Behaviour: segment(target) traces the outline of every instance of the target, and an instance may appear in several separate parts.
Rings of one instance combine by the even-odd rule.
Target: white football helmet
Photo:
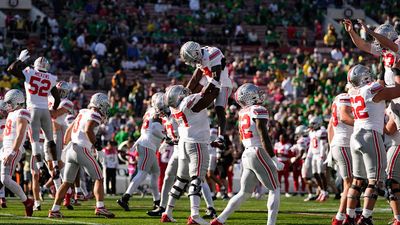
[[[164,96],[164,103],[165,105],[173,108],[177,108],[183,99],[191,94],[191,90],[181,85],[175,85],[168,88],[167,88],[166,92]]]
[[[25,102],[25,98],[23,92],[17,89],[11,89],[6,93],[4,97],[5,109],[7,112],[11,112],[18,108],[19,107],[23,107],[23,106]]]
[[[104,116],[108,116],[108,112],[110,107],[107,94],[102,93],[96,93],[91,97],[90,102],[88,106],[88,108],[95,108],[99,110],[100,114],[101,114]]]
[[[168,114],[169,113],[169,109],[164,103],[164,93],[160,92],[153,94],[151,101],[151,106],[156,110],[154,111],[158,114],[164,113]]]
[[[56,88],[57,88],[61,99],[66,98],[67,98],[67,97],[72,89],[70,85],[68,85],[70,84],[64,81],[61,81],[56,84]]]
[[[180,49],[180,57],[183,62],[185,62],[185,64],[190,65],[194,67],[198,64],[201,63],[202,57],[201,47],[199,43],[191,41],[187,41]]]
[[[322,121],[321,117],[317,116],[313,116],[310,120],[309,122],[309,126],[313,129],[315,130],[319,129],[322,125]]]
[[[392,41],[394,41],[398,38],[398,34],[393,26],[387,23],[386,23],[378,26],[374,31],[375,32],[387,38]],[[382,49],[382,48],[379,42],[375,39],[372,43],[376,50],[380,52]]]
[[[265,98],[265,94],[263,90],[257,86],[253,84],[247,83],[245,83],[238,88],[235,94],[235,99],[238,104],[243,108],[249,106],[258,104],[262,104]]]
[[[50,65],[48,60],[44,57],[38,57],[34,62],[34,69],[35,69],[39,71],[49,72],[47,71],[50,69]]]
[[[348,71],[348,75],[347,77],[348,81],[353,87],[358,88],[362,87],[373,81],[372,75],[368,67],[358,64],[354,66]]]
[[[308,133],[307,130],[308,128],[304,125],[300,125],[296,127],[295,131],[295,135],[300,136],[304,136]]]

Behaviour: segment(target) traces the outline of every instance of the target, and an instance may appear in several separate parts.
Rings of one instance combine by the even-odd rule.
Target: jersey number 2
[[[33,75],[30,79],[29,83],[30,85],[29,93],[33,95],[37,95],[36,94],[42,97],[47,97],[48,95],[48,90],[50,89],[51,85],[50,81],[46,79],[42,79],[38,77],[34,76]]]
[[[242,140],[252,138],[253,136],[252,132],[248,130],[250,128],[251,124],[251,120],[249,115],[245,114],[244,115],[240,117],[240,127],[239,132],[240,130],[240,136]]]
[[[358,96],[352,97],[351,96],[350,100],[352,107],[352,109],[355,119],[365,119],[369,117],[369,116],[368,112],[364,111],[366,107],[365,101],[363,97],[359,95]]]

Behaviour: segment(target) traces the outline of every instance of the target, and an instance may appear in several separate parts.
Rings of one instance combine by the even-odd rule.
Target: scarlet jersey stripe
[[[214,52],[209,56],[209,59],[210,61],[214,59],[221,53],[220,50],[218,50]]]
[[[371,93],[374,94],[382,90],[384,87],[380,85],[380,86],[375,87],[371,89]]]

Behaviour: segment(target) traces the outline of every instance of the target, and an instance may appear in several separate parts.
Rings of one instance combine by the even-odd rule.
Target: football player
[[[301,125],[296,127],[295,132],[295,136],[296,144],[291,147],[291,150],[293,154],[293,156],[290,160],[292,164],[294,184],[294,190],[296,194],[300,191],[300,181],[301,183],[301,191],[305,191],[306,186],[305,179],[302,179],[301,173],[302,171],[304,160],[306,156],[308,147],[309,147],[309,141],[308,136],[307,127],[303,125]]]
[[[74,182],[81,165],[88,173],[95,182],[93,191],[96,199],[95,215],[114,219],[115,215],[107,210],[104,205],[104,194],[102,170],[95,158],[91,153],[92,149],[95,150],[101,151],[101,144],[96,139],[96,134],[99,126],[106,120],[110,106],[109,104],[107,95],[100,93],[96,93],[91,98],[87,109],[82,109],[72,124],[68,128],[65,135],[65,142],[71,142],[66,148],[66,164],[64,170],[64,180],[61,186],[57,192],[55,200],[52,208],[49,212],[48,217],[53,218],[62,218],[63,216],[60,211],[60,205],[65,196],[65,195]]]
[[[219,89],[215,87],[216,80],[212,79],[203,89],[201,93],[192,94],[190,89],[181,85],[175,85],[167,89],[164,99],[166,103],[171,109],[171,113],[178,122],[178,129],[180,137],[179,142],[178,168],[176,181],[171,190],[167,205],[166,212],[162,214],[161,222],[171,222],[175,221],[172,216],[172,212],[176,201],[184,192],[188,184],[189,186],[188,192],[191,205],[191,214],[187,222],[189,224],[209,224],[199,215],[200,199],[201,191],[207,170],[209,160],[208,145],[210,138],[210,131],[207,108],[215,99],[219,93]]]
[[[128,202],[132,194],[147,177],[147,175],[151,175],[151,187],[154,205],[154,210],[160,205],[160,194],[158,190],[158,178],[160,171],[156,156],[156,152],[159,148],[163,140],[166,136],[164,127],[162,124],[162,118],[166,113],[168,109],[164,104],[163,97],[165,93],[158,92],[152,96],[151,102],[151,106],[143,117],[143,123],[141,129],[141,136],[136,142],[134,146],[138,154],[137,173],[131,181],[125,193],[117,202],[125,211],[130,211]]]
[[[32,122],[31,126],[32,134],[32,153],[36,160],[37,167],[41,170],[42,174],[45,169],[40,148],[39,135],[41,129],[43,130],[46,138],[48,140],[46,150],[51,153],[53,160],[49,166],[52,171],[52,177],[56,179],[58,178],[60,173],[58,165],[56,146],[53,137],[53,132],[51,116],[58,107],[60,103],[60,97],[56,86],[57,76],[54,75],[48,72],[50,65],[47,59],[43,57],[37,58],[34,62],[33,68],[29,67],[26,62],[30,57],[28,50],[24,49],[20,54],[16,61],[14,62],[8,67],[7,72],[21,79],[25,80],[24,84],[27,98],[27,109],[32,113]],[[48,96],[51,94],[54,98],[53,110],[52,108],[51,112],[48,108]]]
[[[280,203],[280,189],[277,170],[281,170],[285,167],[275,156],[273,147],[268,135],[267,126],[268,116],[268,112],[262,105],[264,98],[264,93],[260,88],[252,84],[244,84],[238,88],[235,94],[235,98],[237,102],[242,108],[239,113],[239,130],[242,142],[245,148],[242,156],[243,170],[241,180],[240,191],[229,202],[227,206],[219,216],[210,223],[214,225],[224,224],[227,219],[245,200],[249,198],[258,182],[260,182],[269,189],[268,204],[268,220],[267,225],[275,225]]]
[[[1,156],[3,145],[3,133],[5,126],[7,116],[7,112],[5,106],[5,104],[3,100],[0,100],[0,154]],[[4,185],[1,189],[0,187],[0,203],[2,208],[7,208],[7,205],[5,195],[5,188]],[[1,168],[1,163],[0,166]]]
[[[8,114],[3,135],[3,154],[1,160],[1,182],[0,186],[4,186],[20,198],[25,207],[25,216],[32,216],[34,201],[26,196],[20,185],[12,179],[15,169],[22,156],[25,151],[23,144],[25,141],[28,128],[31,118],[30,112],[24,108],[25,100],[24,94],[20,90],[12,89],[5,94],[4,99],[6,109]]]
[[[218,147],[224,150],[225,146],[224,135],[225,135],[226,115],[225,111],[228,101],[228,99],[232,91],[232,82],[229,77],[228,70],[226,66],[226,59],[219,48],[207,46],[201,47],[199,43],[191,41],[187,41],[180,49],[180,57],[186,64],[195,68],[193,75],[187,86],[194,93],[198,92],[210,81],[214,81],[214,84],[219,88],[219,93],[214,103],[218,121],[219,135],[217,139],[212,143],[214,147]]]
[[[361,188],[364,180],[368,180],[367,186],[364,192],[364,201],[362,215],[356,224],[372,224],[372,214],[378,196],[377,191],[377,185],[385,179],[386,157],[385,147],[382,139],[384,123],[385,105],[385,100],[389,101],[400,96],[400,86],[388,87],[384,87],[377,82],[373,81],[372,75],[368,67],[360,65],[355,65],[348,71],[348,81],[353,87],[349,92],[352,109],[354,117],[354,130],[350,140],[350,145],[353,167],[352,173],[354,178],[351,186],[348,192],[348,196],[346,212],[346,217],[342,224],[347,225],[355,224],[355,211],[357,200],[361,194]]]
[[[352,114],[352,110],[350,101],[350,97],[347,93],[343,93],[336,96],[331,107],[331,118],[328,127],[328,138],[330,149],[333,159],[339,168],[339,172],[343,180],[343,189],[340,202],[339,209],[336,215],[332,220],[332,225],[341,225],[345,219],[347,199],[348,191],[352,182],[352,159],[350,149],[350,137],[353,132],[354,119]]]

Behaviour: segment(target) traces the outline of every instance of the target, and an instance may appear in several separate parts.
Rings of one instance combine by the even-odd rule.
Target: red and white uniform
[[[56,85],[57,81],[57,76],[51,74],[38,71],[27,66],[23,71],[25,78],[24,86],[25,86],[27,102],[27,108],[33,108],[48,109],[48,97],[52,88]]]
[[[393,69],[392,71],[393,66],[397,63],[400,57],[399,52],[395,53],[389,50],[384,49],[380,51],[376,50],[372,44],[371,46],[371,53],[377,57],[382,56],[382,58],[384,65],[385,69],[384,80],[387,86],[393,86],[395,85],[394,74]],[[399,50],[400,48],[400,39],[398,39],[394,42],[397,44]]]
[[[208,143],[210,138],[210,128],[207,110],[202,110],[196,113],[190,109],[202,98],[201,94],[193,94],[184,98],[177,109],[172,109],[173,116],[177,121],[179,125],[178,132],[180,136],[180,140],[184,142],[191,143]]]
[[[31,115],[29,111],[25,109],[20,109],[9,113],[6,120],[5,127],[3,133],[3,145],[4,153],[6,154],[13,150],[13,148],[14,142],[17,137],[17,121],[19,118],[26,119],[30,124],[31,120]],[[23,141],[21,142],[21,146],[19,146],[19,150],[23,153],[25,151],[23,147],[23,143],[25,142],[27,130],[28,130],[28,126],[26,131],[22,131],[24,136],[23,137]]]
[[[148,148],[156,152],[159,148],[166,133],[164,126],[160,123],[153,120],[154,114],[154,109],[150,108],[145,114],[143,118],[143,123],[141,129],[141,135],[139,139],[137,140],[136,144],[146,148]]]
[[[74,105],[73,104],[69,99],[65,98],[63,100],[62,98],[58,108],[59,109],[64,108],[69,111],[68,112],[68,113],[63,114],[52,120],[54,121],[58,124],[63,126],[67,126],[66,121],[66,119],[68,115],[73,113],[74,109]],[[51,96],[50,95],[48,99],[49,103],[49,109],[52,109],[54,102],[54,98]]]
[[[71,141],[76,144],[84,148],[91,149],[92,147],[92,143],[89,139],[86,134],[85,129],[86,126],[89,121],[93,121],[97,123],[99,125],[101,124],[102,118],[100,114],[99,113],[89,109],[81,109],[75,121],[73,128],[72,127]],[[99,126],[96,126],[94,130],[95,135],[98,132]]]
[[[340,108],[343,106],[347,106],[351,107],[350,98],[349,94],[343,93],[336,97],[332,105],[332,122],[334,133],[333,139],[332,140],[330,144],[331,146],[350,147],[350,137],[353,132],[353,127],[341,122],[340,117],[341,119]]]
[[[256,105],[252,105],[254,106],[247,107],[239,111],[239,125],[240,123],[239,130],[241,139],[243,144],[245,148],[250,147],[256,147],[263,148],[261,140],[261,134],[259,134],[257,129],[256,124],[253,120],[254,119],[268,119],[269,117],[268,111],[262,106]]]
[[[279,161],[283,163],[289,162],[290,158],[294,155],[293,154],[291,150],[291,146],[289,143],[285,143],[277,142],[276,144],[275,142],[274,149],[275,153]]]
[[[326,152],[325,151],[326,138],[327,136],[326,129],[322,129],[322,128],[316,131],[310,131],[309,135],[310,141],[309,151],[310,151],[313,157],[313,158],[317,158],[324,157]]]
[[[224,56],[220,49],[213,47],[206,46],[201,48],[202,54],[203,55],[201,64],[198,64],[197,67],[201,69],[206,77],[212,77],[212,70],[211,72],[212,67],[217,66],[222,64],[222,60],[224,59]],[[221,87],[227,87],[232,88],[232,82],[229,76],[227,67],[225,66],[222,70],[220,76],[220,81]],[[206,83],[204,78],[200,83],[204,86]]]

